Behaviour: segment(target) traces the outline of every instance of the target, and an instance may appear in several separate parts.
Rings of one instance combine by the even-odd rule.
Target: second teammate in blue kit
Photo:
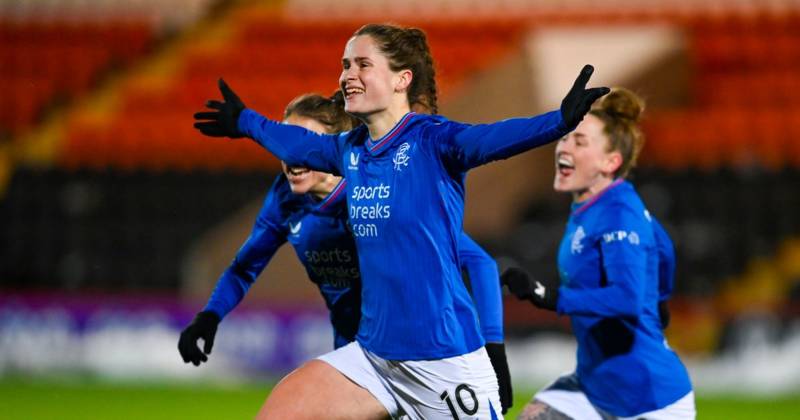
[[[632,185],[625,178],[634,166],[644,141],[637,123],[644,104],[636,95],[626,89],[615,89],[592,110],[573,132],[559,141],[556,150],[555,190],[573,195],[573,202],[565,233],[558,252],[558,269],[560,280],[534,279],[520,269],[510,269],[503,274],[503,280],[514,294],[530,301],[538,307],[569,316],[578,347],[576,372],[563,376],[537,394],[519,417],[525,420],[604,419],[629,419],[682,420],[695,418],[694,396],[688,373],[675,352],[669,348],[662,332],[668,321],[666,302],[672,289],[674,266],[674,253],[671,240],[664,229],[648,211]]]

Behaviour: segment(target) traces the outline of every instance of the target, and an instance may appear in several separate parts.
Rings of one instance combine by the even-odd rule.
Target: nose
[[[556,157],[561,153],[567,153],[572,152],[574,146],[574,142],[573,135],[569,134],[557,142],[555,152]]]
[[[354,66],[352,66],[348,68],[343,68],[340,77],[340,83],[344,85],[347,81],[352,80],[356,78]]]

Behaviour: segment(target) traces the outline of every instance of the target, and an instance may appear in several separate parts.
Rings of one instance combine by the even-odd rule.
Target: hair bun
[[[599,106],[601,111],[614,118],[628,120],[634,123],[638,121],[644,108],[644,102],[638,95],[625,88],[618,87],[612,89],[612,91],[603,98]]]

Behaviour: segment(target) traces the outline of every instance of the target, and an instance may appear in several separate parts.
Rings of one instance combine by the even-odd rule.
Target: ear
[[[618,151],[613,151],[607,155],[604,161],[602,172],[612,175],[617,172],[623,162],[622,154]]]
[[[413,79],[413,72],[409,69],[403,69],[398,72],[395,77],[395,86],[394,90],[399,93],[407,91]]]

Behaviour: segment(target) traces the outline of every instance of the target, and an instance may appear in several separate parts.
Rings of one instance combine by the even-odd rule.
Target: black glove
[[[241,138],[245,135],[238,130],[238,119],[245,106],[238,96],[231,90],[221,77],[218,82],[218,85],[223,97],[224,101],[210,100],[205,105],[211,109],[217,110],[217,112],[200,112],[193,114],[196,121],[193,126],[206,136],[217,137]]]
[[[663,300],[658,302],[658,311],[662,326],[662,329],[666,329],[669,325],[671,316],[669,310],[667,300]]]
[[[181,332],[178,344],[178,349],[185,363],[192,363],[196,366],[199,366],[201,362],[206,362],[208,358],[207,355],[211,353],[217,328],[220,321],[219,317],[213,312],[209,311],[204,311],[198,313],[192,322]],[[204,347],[202,353],[197,345],[198,338],[204,339]]]
[[[513,395],[509,370],[506,358],[505,348],[503,343],[487,343],[485,347],[497,377],[499,388],[499,393],[502,411],[503,414],[506,414],[508,410],[513,404]]]
[[[560,110],[564,121],[568,128],[573,129],[580,123],[584,116],[590,109],[594,101],[610,92],[610,88],[602,87],[586,89],[586,85],[594,70],[593,66],[589,65],[585,65],[576,79],[574,84],[562,101]]]
[[[525,300],[529,300],[536,306],[543,309],[555,311],[557,306],[559,283],[552,281],[543,281],[535,280],[529,276],[527,272],[519,268],[511,267],[504,272],[501,276],[501,284],[507,285],[509,289],[518,299]]]

